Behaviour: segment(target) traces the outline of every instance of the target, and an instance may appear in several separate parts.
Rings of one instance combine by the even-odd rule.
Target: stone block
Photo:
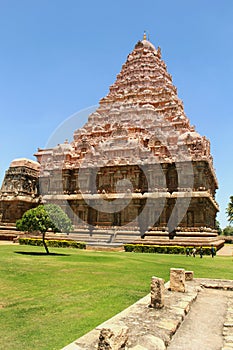
[[[101,329],[99,337],[98,348],[96,349],[101,350],[113,350],[126,349],[126,347],[128,339],[128,327],[122,327],[113,325],[110,330],[110,328],[105,328]]]
[[[170,270],[170,290],[172,291],[181,292],[185,292],[185,271],[184,269],[172,268]]]
[[[149,334],[142,337],[140,337],[138,342],[139,348],[134,348],[137,349],[142,349],[140,348],[147,350],[165,350],[166,348],[164,343],[163,340],[153,335]]]
[[[185,281],[192,281],[194,277],[194,272],[192,271],[185,271]]]
[[[160,278],[156,277],[153,276],[151,280],[151,302],[150,307],[156,308],[159,309],[163,307],[164,305],[164,295],[165,289],[164,284],[164,280]]]

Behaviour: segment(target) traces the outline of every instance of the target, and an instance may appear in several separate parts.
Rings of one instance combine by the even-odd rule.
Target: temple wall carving
[[[202,161],[193,163],[191,174],[185,168],[185,164],[180,163],[176,163],[158,165],[158,164],[140,167],[136,165],[106,167],[95,169],[91,168],[89,169],[81,170],[81,175],[77,169],[61,171],[53,170],[46,176],[40,176],[40,192],[48,194],[59,193],[102,193],[103,191],[107,193],[125,192],[129,190],[133,192],[152,192],[155,190],[164,190],[171,193],[190,188],[191,183],[193,191],[209,191],[214,198],[216,189],[214,185],[214,179],[207,163]],[[150,184],[154,187],[149,187]]]

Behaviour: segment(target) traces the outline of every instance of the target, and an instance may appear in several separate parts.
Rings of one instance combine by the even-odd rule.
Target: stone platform
[[[159,350],[166,349],[169,345],[180,326],[186,321],[186,316],[192,308],[200,293],[204,293],[207,289],[215,289],[220,290],[215,300],[217,304],[221,293],[225,293],[226,300],[223,321],[219,326],[219,330],[222,350],[233,349],[233,280],[221,280],[195,279],[191,281],[186,281],[186,292],[171,292],[169,289],[169,281],[165,286],[164,308],[160,309],[149,308],[151,295],[149,294],[131,306],[109,320],[103,323],[90,332],[63,348],[63,350],[90,350],[99,349],[98,344],[100,337],[100,332],[102,337],[106,331],[110,331],[119,341],[125,337],[127,332],[127,343],[122,347],[101,347],[101,349],[112,349],[117,350],[121,349],[142,350]],[[211,312],[211,308],[202,310],[205,313]],[[202,349],[207,348],[213,350],[216,347],[205,347],[204,343]],[[185,347],[190,350],[192,347]],[[198,333],[194,336],[198,337]],[[186,349],[182,347],[178,349]]]
[[[222,238],[218,236],[214,237],[189,237],[177,236],[172,239],[169,239],[169,237],[147,236],[143,239],[138,239],[130,243],[137,244],[151,245],[172,246],[185,246],[183,247],[190,246],[196,247],[205,246],[209,246],[214,245],[214,247],[218,250],[224,246],[225,240]]]

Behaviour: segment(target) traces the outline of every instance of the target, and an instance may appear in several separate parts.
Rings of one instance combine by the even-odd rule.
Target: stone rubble
[[[152,277],[151,282],[151,302],[150,306],[158,309],[163,307],[164,305],[164,290],[165,292],[164,284],[164,280],[160,278],[156,277]]]
[[[98,345],[98,350],[113,350],[126,349],[126,344],[128,340],[128,329],[127,327],[123,327],[115,326],[110,329],[104,328],[100,331],[100,333]]]

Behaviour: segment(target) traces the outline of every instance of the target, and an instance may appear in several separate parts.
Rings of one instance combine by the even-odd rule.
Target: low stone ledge
[[[223,286],[214,284],[206,284],[202,286],[206,287],[204,288],[214,289],[218,289],[228,291],[226,290],[233,291],[233,286],[230,285],[226,286],[228,285]]]
[[[222,331],[223,336],[224,348],[223,346],[222,350],[231,349],[233,349],[233,296],[229,297],[228,296],[227,310],[225,318],[225,321],[223,325],[223,333]],[[229,285],[229,280],[228,282],[228,287]]]
[[[233,280],[215,279],[195,278],[196,281],[201,287],[208,288],[216,289],[233,291]]]
[[[163,341],[159,338],[152,335],[145,335],[139,339],[139,344],[130,349],[133,350],[165,350],[166,348],[166,347]]]
[[[197,297],[199,291],[210,286],[210,288],[220,289],[229,291],[227,310],[222,332],[223,340],[223,350],[233,349],[233,298],[230,293],[233,287],[233,281],[216,279],[216,280],[196,278],[185,282],[186,291],[183,293],[169,290],[169,282],[165,284],[164,297],[164,306],[159,309],[149,307],[151,300],[151,293],[144,297],[128,308],[100,325],[90,332],[63,348],[63,350],[100,350],[101,342],[99,345],[100,335],[103,334],[103,330],[109,330],[109,334],[113,333],[112,343],[105,349],[117,350],[121,349],[136,350],[164,350],[168,345],[181,324],[185,320],[185,316],[189,311],[192,303]],[[117,340],[114,345],[113,339]]]
[[[174,292],[168,290],[169,283],[165,283],[164,300],[164,306],[159,309],[149,307],[151,300],[151,294],[149,294],[115,316],[100,325],[93,330],[78,339],[72,343],[63,348],[63,350],[91,350],[98,349],[99,336],[103,329],[110,329],[115,335],[117,326],[119,334],[124,329],[128,329],[128,334],[127,349],[132,350],[162,350],[166,348],[175,332],[176,332],[183,320],[190,307],[190,304],[195,300],[198,293],[194,281],[186,282],[186,293]],[[116,350],[117,348],[111,348]]]

